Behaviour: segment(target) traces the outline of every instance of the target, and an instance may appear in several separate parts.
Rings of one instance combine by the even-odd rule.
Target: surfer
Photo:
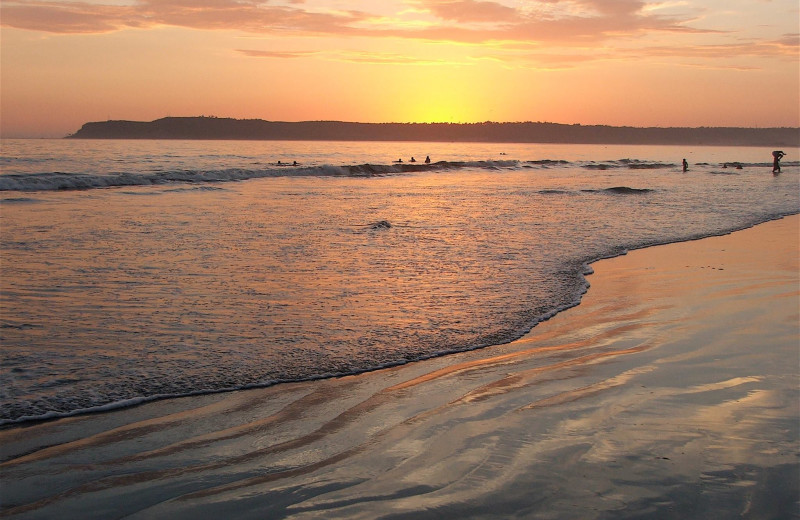
[[[682,162],[683,173],[688,171],[688,163],[686,159],[684,158]]]
[[[780,161],[786,154],[782,151],[773,151],[772,154],[774,159],[773,162],[773,168],[772,173],[781,173]]]
[[[431,162],[430,157],[428,156],[426,156],[425,163],[428,164]]]
[[[410,162],[416,162],[416,160],[413,156],[410,158]]]

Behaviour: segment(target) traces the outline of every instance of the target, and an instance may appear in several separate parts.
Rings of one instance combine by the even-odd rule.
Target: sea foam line
[[[151,172],[115,172],[103,174],[52,172],[9,174],[0,175],[0,191],[36,191],[81,190],[103,188],[158,185],[181,183],[185,184],[230,182],[261,178],[298,176],[337,177],[376,177],[421,172],[459,170],[472,168],[492,171],[522,169],[545,169],[574,166],[590,170],[595,169],[656,169],[675,168],[674,164],[651,162],[626,159],[597,163],[592,161],[573,163],[563,160],[545,160],[530,161],[508,160],[460,161],[440,161],[433,163],[408,163],[310,166],[296,165],[270,165],[264,168],[248,169],[239,168],[204,170],[182,170]]]
[[[472,167],[477,168],[512,168],[518,165],[517,161],[444,162],[429,164],[402,163],[385,165],[376,165],[368,164],[335,166],[337,165],[303,166],[285,165],[254,169],[235,168],[208,170],[181,170],[143,173],[121,172],[102,174],[69,173],[61,172],[48,172],[29,174],[12,174],[0,175],[0,191],[39,191],[76,190],[100,188],[158,185],[177,183],[207,183],[239,181],[258,178],[298,176],[334,176],[367,177],[393,175],[421,171],[452,170]]]
[[[730,234],[742,230],[773,220],[777,220],[800,212],[787,212],[766,217],[717,233],[691,235],[681,239],[644,243],[614,250],[598,256],[587,259],[581,263],[577,273],[579,282],[570,298],[563,304],[543,313],[516,333],[503,340],[476,344],[468,348],[448,349],[427,354],[416,358],[378,365],[368,368],[332,373],[324,373],[296,379],[280,379],[223,388],[194,390],[190,392],[170,394],[157,394],[126,399],[105,404],[67,411],[51,411],[43,414],[20,416],[13,419],[0,419],[0,427],[50,420],[94,413],[101,413],[131,407],[158,400],[226,393],[236,391],[270,387],[278,384],[314,381],[370,372],[458,353],[472,351],[498,345],[507,344],[522,338],[539,324],[548,320],[562,312],[579,305],[591,286],[587,277],[595,272],[591,265],[601,260],[622,256],[633,250]]]

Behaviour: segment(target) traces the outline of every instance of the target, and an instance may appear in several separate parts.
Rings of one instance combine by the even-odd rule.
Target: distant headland
[[[331,121],[280,122],[255,119],[239,119],[201,116],[196,117],[168,117],[149,122],[115,120],[85,123],[78,131],[66,138],[83,139],[181,139],[204,140],[283,140],[477,142],[522,143],[621,144],[708,145],[739,146],[800,147],[800,128],[678,127],[624,127],[536,122],[430,123],[366,123]]]

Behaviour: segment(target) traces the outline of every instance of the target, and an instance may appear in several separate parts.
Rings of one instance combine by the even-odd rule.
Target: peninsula
[[[800,146],[800,128],[784,128],[697,127],[693,128],[625,127],[535,122],[431,123],[367,123],[332,121],[281,122],[256,119],[240,119],[200,116],[196,117],[166,117],[149,122],[114,120],[86,123],[75,133],[66,137],[76,139],[189,139],[212,140],[287,140],[472,142],[610,144],[722,145],[744,146],[793,147]]]

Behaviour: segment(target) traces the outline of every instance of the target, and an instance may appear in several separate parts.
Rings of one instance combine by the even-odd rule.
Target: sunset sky
[[[665,0],[372,0],[1,0],[0,132],[3,137],[59,137],[78,130],[83,122],[112,119],[151,120],[166,116],[206,115],[288,121],[329,120],[376,122],[433,122],[524,121],[645,126],[800,126],[800,12],[797,0]]]

